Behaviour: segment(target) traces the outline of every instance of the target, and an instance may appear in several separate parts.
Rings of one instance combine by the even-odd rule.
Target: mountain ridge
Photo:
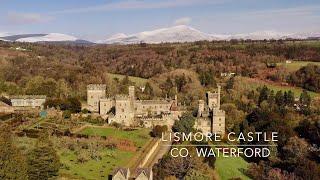
[[[285,39],[289,38],[298,39],[307,39],[313,37],[320,38],[320,33],[288,33],[273,31],[257,31],[249,33],[231,34],[211,34],[202,32],[194,28],[184,25],[175,26],[166,28],[162,28],[149,31],[145,31],[129,35],[122,34],[122,36],[118,36],[117,34],[111,36],[105,40],[96,41],[97,43],[108,44],[133,44],[142,42],[149,43],[175,42],[191,42],[205,40],[220,40],[243,39],[260,40],[269,39],[267,40],[274,39]]]

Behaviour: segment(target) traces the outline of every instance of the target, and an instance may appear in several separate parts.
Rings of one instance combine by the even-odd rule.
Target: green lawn
[[[146,128],[130,131],[126,131],[118,129],[111,127],[88,127],[79,132],[81,134],[91,135],[104,136],[111,136],[116,138],[127,139],[133,141],[136,147],[143,147],[144,144],[148,142],[151,138],[149,134],[150,133],[150,129],[144,129]]]
[[[60,175],[67,178],[92,179],[107,179],[108,175],[109,175],[113,168],[120,167],[126,167],[129,161],[133,156],[135,152],[115,150],[104,149],[101,153],[102,155],[102,159],[97,161],[95,160],[90,160],[84,163],[77,162],[77,155],[72,151],[68,150],[59,152],[60,160],[63,165],[60,171]]]
[[[244,180],[247,179],[251,179],[245,175],[244,174],[243,172],[246,168],[247,170],[248,163],[241,157],[217,157],[215,164],[216,169],[221,180],[227,180],[231,178],[235,178],[239,177]]]
[[[288,71],[292,72],[296,71],[301,68],[301,67],[306,66],[309,64],[313,64],[318,65],[320,66],[320,62],[304,61],[292,61],[292,63],[278,63],[279,66],[284,66],[287,70],[288,68]]]
[[[137,86],[144,86],[148,80],[148,79],[138,77],[132,76],[128,76],[130,81],[134,82]],[[121,80],[126,76],[124,75],[109,73],[108,73],[108,77],[112,78],[110,79],[119,78],[117,79]]]
[[[237,83],[240,87],[242,89],[255,90],[259,87],[263,87],[265,85],[276,92],[280,90],[283,91],[287,91],[291,90],[295,95],[295,97],[299,97],[303,90],[302,88],[296,87],[284,86],[272,84],[266,82],[260,81],[256,81],[250,78],[244,77],[237,77],[236,81],[238,81]],[[320,97],[320,94],[314,92],[308,91],[311,97]]]
[[[215,168],[221,180],[227,180],[233,178],[240,178],[244,180],[251,179],[245,175],[244,172],[247,168],[249,164],[249,163],[245,161],[242,157],[226,157],[218,156],[220,157],[216,157]],[[223,145],[225,143],[219,143],[219,145]]]

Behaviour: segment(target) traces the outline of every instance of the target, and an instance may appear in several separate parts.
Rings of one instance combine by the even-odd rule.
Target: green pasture
[[[148,79],[138,77],[132,76],[128,76],[129,80],[133,82],[138,86],[144,86],[148,80]],[[120,81],[127,76],[123,75],[110,73],[107,73],[108,77],[112,79],[115,79],[116,78],[120,80]]]
[[[110,136],[116,138],[127,139],[133,141],[136,147],[143,147],[144,144],[148,142],[151,138],[149,134],[150,133],[150,129],[144,129],[146,128],[128,131],[118,129],[111,127],[88,127],[79,132],[81,134],[99,136],[106,136],[106,137]]]
[[[90,179],[94,180],[103,179],[108,179],[108,175],[111,173],[114,168],[119,167],[126,167],[130,159],[134,156],[135,152],[124,151],[116,150],[105,149],[100,152],[103,157],[99,160],[90,160],[84,163],[77,162],[77,156],[74,152],[69,150],[63,151],[59,151],[60,160],[63,165],[59,172],[62,177],[73,179],[77,178],[78,179]]]
[[[255,81],[249,78],[245,77],[237,77],[237,85],[240,86],[241,89],[254,90],[255,90],[259,87],[263,87],[264,85],[273,90],[276,92],[280,90],[284,92],[284,91],[288,91],[290,90],[294,93],[295,97],[300,97],[301,92],[302,94],[303,89],[298,87],[285,86],[277,85],[261,81]],[[314,92],[308,91],[311,97],[320,97],[320,94]]]
[[[287,63],[283,62],[284,63],[279,63],[276,65],[281,66],[282,66],[286,68],[288,71],[292,72],[296,71],[301,68],[301,67],[306,66],[309,64],[312,64],[320,66],[320,62],[304,61],[292,61],[291,63]]]

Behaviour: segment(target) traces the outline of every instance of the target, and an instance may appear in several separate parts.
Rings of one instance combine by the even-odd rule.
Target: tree
[[[81,103],[78,98],[74,97],[70,97],[66,99],[61,106],[61,110],[68,110],[72,113],[79,113],[81,110]]]
[[[157,125],[152,129],[151,135],[152,134],[153,137],[160,137],[163,135],[161,134],[167,132],[168,128],[165,124],[164,126]]]
[[[268,86],[263,86],[263,87],[260,91],[260,93],[258,102],[259,106],[261,102],[265,100],[268,100],[269,95],[269,91],[271,91],[266,87]]]
[[[36,143],[35,148],[31,150],[28,154],[28,175],[30,180],[47,179],[52,178],[57,176],[60,167],[60,163],[59,158],[56,151],[53,146],[52,142],[51,142],[47,133],[42,133],[38,139]]]
[[[177,87],[178,92],[181,92],[183,88],[187,83],[187,80],[184,74],[182,75],[176,76],[175,79],[175,83]]]
[[[311,102],[311,98],[307,91],[305,90],[304,89],[300,96],[300,99],[299,100],[301,104],[307,107],[309,107]]]
[[[201,71],[199,74],[199,78],[201,85],[206,86],[213,85],[215,84],[215,80],[212,72],[208,71]]]
[[[285,99],[286,104],[292,106],[293,105],[295,100],[294,93],[290,90],[289,90]]]
[[[174,132],[183,132],[187,134],[194,131],[195,118],[190,114],[189,113],[185,113],[181,116],[180,120],[175,121],[175,122],[172,128]]]
[[[27,169],[26,159],[24,157],[17,147],[14,145],[12,137],[13,136],[9,127],[4,125],[0,125],[0,179],[14,179],[21,180],[26,179],[28,178]]]
[[[150,98],[154,96],[154,92],[152,87],[148,81],[145,86],[145,91],[144,89],[145,95],[146,93],[149,97]]]
[[[227,91],[228,91],[234,88],[234,77],[230,77],[232,78],[228,79],[226,87]]]
[[[283,148],[283,152],[285,159],[289,160],[294,163],[296,163],[299,158],[302,158],[306,156],[309,150],[308,149],[308,143],[304,140],[295,136],[290,138],[286,144]]]
[[[285,99],[283,94],[282,91],[277,91],[276,95],[275,96],[275,101],[278,106],[283,106],[285,102]]]

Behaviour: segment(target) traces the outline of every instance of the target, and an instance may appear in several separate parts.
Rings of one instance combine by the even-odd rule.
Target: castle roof
[[[128,168],[124,168],[118,167],[119,168],[115,168],[112,172],[111,175],[117,175],[115,174],[120,173],[126,178],[130,178],[128,177],[129,175],[129,169]]]
[[[106,84],[88,84],[87,87],[88,90],[105,90],[106,88]]]
[[[46,96],[44,95],[17,95],[13,96],[10,96],[10,99],[46,99]]]
[[[8,107],[11,106],[1,101],[0,102],[0,107]]]
[[[166,100],[140,100],[141,104],[165,104],[172,103],[170,101]]]
[[[133,178],[137,178],[138,176],[142,174],[146,176],[147,178],[151,178],[152,174],[152,170],[149,168],[137,168],[134,173],[133,176]]]

